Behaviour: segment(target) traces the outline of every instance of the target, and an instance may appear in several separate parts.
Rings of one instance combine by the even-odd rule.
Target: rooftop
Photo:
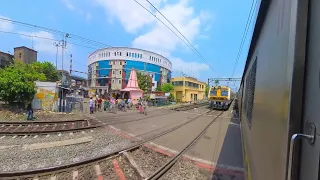
[[[12,54],[5,52],[0,51],[1,54],[5,54],[7,55],[14,56]]]
[[[110,47],[98,49],[91,53],[90,53],[88,57],[89,57],[93,54],[101,50],[112,49],[123,48],[135,50],[145,51],[146,52],[155,54],[162,57],[163,58],[167,60],[171,63],[171,61],[167,58],[162,55],[155,52],[153,52],[151,51],[138,48],[128,47],[122,47],[118,46],[120,47]]]
[[[178,76],[180,77],[175,77],[171,78],[171,80],[180,79],[182,78],[191,79],[198,82],[206,84],[205,82],[200,81],[197,79],[193,77],[183,76]]]
[[[23,46],[19,46],[21,47],[16,47],[13,49],[27,49],[35,52],[38,52],[30,48]]]

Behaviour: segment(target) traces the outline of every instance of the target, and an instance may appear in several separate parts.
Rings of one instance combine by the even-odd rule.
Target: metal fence
[[[83,112],[84,110],[84,97],[79,95],[69,94],[67,95],[66,96],[66,101],[65,112],[69,113],[72,112]]]

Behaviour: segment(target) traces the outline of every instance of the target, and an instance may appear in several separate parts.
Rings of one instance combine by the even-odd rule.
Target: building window
[[[176,86],[183,86],[183,81],[177,81],[173,82],[173,85]]]
[[[120,62],[120,65],[122,65],[122,62]]]
[[[140,54],[140,58],[142,59],[142,54]]]
[[[149,60],[151,60],[151,56],[150,55]]]
[[[128,52],[127,51],[126,56],[128,56]]]
[[[122,53],[120,51],[120,56],[122,56]]]
[[[114,52],[114,56],[116,56],[116,52]]]
[[[119,72],[121,76],[121,69]]]
[[[113,80],[112,82],[114,83],[116,81]]]
[[[119,84],[121,84],[121,80],[119,80]]]
[[[113,72],[112,70],[113,74],[115,74],[114,70]]]
[[[108,52],[109,58],[110,56],[110,52]]]

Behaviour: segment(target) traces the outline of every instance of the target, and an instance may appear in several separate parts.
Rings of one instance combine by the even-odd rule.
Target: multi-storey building
[[[26,63],[26,64],[30,64],[37,61],[37,51],[34,50],[26,47],[24,46],[20,46],[22,47],[18,47],[14,48],[14,58],[17,59],[18,59]]]
[[[133,68],[138,71],[149,74],[152,80],[153,85],[152,90],[155,90],[156,87],[164,83],[169,83],[171,78],[171,69],[172,65],[170,61],[166,58],[161,55],[148,51],[140,49],[135,48],[121,47],[112,47],[98,50],[89,55],[88,60],[88,76],[89,86],[94,89],[100,89],[104,91],[118,91],[126,87],[130,73]]]
[[[12,55],[8,53],[2,52],[0,50],[0,68],[6,67],[7,66],[11,63],[13,63],[13,55]]]
[[[176,100],[180,102],[192,102],[201,100],[205,99],[205,93],[206,83],[197,80],[197,79],[190,77],[177,77],[171,79],[171,82],[174,87],[174,89],[172,92]]]

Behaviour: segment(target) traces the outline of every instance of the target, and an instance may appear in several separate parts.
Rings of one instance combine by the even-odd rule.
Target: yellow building
[[[201,100],[205,99],[205,91],[206,83],[198,81],[197,79],[190,77],[177,77],[171,79],[171,82],[174,87],[174,89],[171,93],[174,95],[175,99],[179,102],[192,102]]]

